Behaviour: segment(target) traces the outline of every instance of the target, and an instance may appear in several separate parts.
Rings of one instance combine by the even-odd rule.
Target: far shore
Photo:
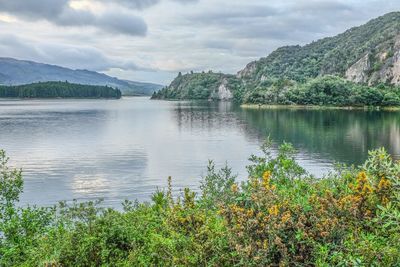
[[[241,108],[248,109],[289,109],[302,110],[300,109],[307,110],[363,110],[386,111],[400,111],[400,107],[390,107],[368,106],[326,106],[320,105],[322,106],[316,105],[284,105],[270,104],[272,105],[264,104],[243,104],[242,103]]]

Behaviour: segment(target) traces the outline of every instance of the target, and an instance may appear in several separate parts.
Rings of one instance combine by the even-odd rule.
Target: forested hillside
[[[376,84],[380,82],[386,82],[394,84],[400,84],[399,74],[385,75],[380,72],[386,72],[394,64],[398,64],[398,58],[394,56],[399,53],[400,43],[400,12],[394,12],[370,21],[362,26],[353,28],[345,32],[334,37],[325,38],[307,45],[303,47],[299,46],[290,46],[279,48],[266,57],[252,63],[239,73],[239,76],[245,80],[260,85],[264,80],[274,78],[283,78],[298,81],[302,81],[322,75],[330,74],[342,77],[347,77],[351,80],[372,84]],[[366,66],[362,66],[357,70],[356,64],[361,60],[367,61]],[[357,79],[360,77],[350,77],[351,67],[353,67],[355,76],[366,76],[362,79]]]
[[[230,98],[242,103],[277,104],[348,105],[400,105],[400,30],[400,12],[393,12],[373,20],[359,27],[356,27],[334,37],[325,38],[304,46],[288,46],[279,48],[266,57],[250,63],[234,77],[227,80],[217,79],[210,73],[181,75],[174,80],[171,85],[154,96],[154,98],[169,99],[214,99],[212,93],[222,85],[233,94]],[[198,84],[204,85],[203,94],[196,94],[197,90],[191,90],[187,88],[199,88]],[[185,95],[177,92],[185,92]]]
[[[216,99],[230,99],[234,97],[236,92],[240,86],[240,80],[233,75],[228,75],[220,73],[206,72],[200,73],[190,73],[182,75],[180,72],[177,78],[175,78],[169,86],[153,94],[153,99],[209,99],[207,98]]]
[[[0,86],[0,97],[3,98],[117,98],[117,99],[121,98],[121,91],[108,86],[98,86],[75,84],[70,83],[66,82],[45,82],[41,83],[35,83],[26,85],[14,86]]]

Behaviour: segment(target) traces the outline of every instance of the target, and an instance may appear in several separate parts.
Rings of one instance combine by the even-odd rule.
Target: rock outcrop
[[[242,70],[237,73],[237,78],[241,79],[250,78],[255,73],[257,65],[257,61],[252,61],[254,62],[251,62]]]
[[[218,88],[217,93],[217,98],[218,100],[227,101],[232,99],[233,98],[233,94],[232,93],[228,87],[228,81],[225,79],[224,79]]]
[[[400,85],[400,35],[396,37],[394,46],[390,47],[382,48],[382,51],[378,52],[376,55],[372,55],[369,53],[364,56],[355,63],[346,71],[345,76],[346,79],[357,83],[362,83],[372,85],[379,83],[387,83],[395,85]],[[375,66],[372,66],[371,60],[372,58]]]
[[[369,61],[370,54],[367,54],[359,60],[348,69],[345,74],[346,79],[357,83],[365,83],[369,80],[368,71],[369,71],[371,67],[370,60]]]
[[[393,63],[392,71],[392,75],[393,75],[391,83],[396,85],[400,85],[400,35],[399,35],[396,40],[396,42],[394,48],[395,52],[394,53],[393,60],[392,65]]]

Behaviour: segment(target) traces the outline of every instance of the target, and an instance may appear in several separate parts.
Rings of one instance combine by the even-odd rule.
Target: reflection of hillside
[[[193,130],[198,129],[222,129],[237,128],[240,122],[238,118],[233,110],[232,104],[228,102],[212,103],[214,102],[197,102],[191,103],[178,103],[174,111],[174,115],[180,129],[189,129]]]
[[[400,144],[400,137],[399,132],[400,122],[398,113],[331,110],[242,110],[237,114],[251,126],[268,135],[274,140],[278,142],[287,141],[302,149],[306,149],[308,152],[317,153],[337,161],[361,163],[366,158],[368,150],[384,146],[394,155],[399,156]]]
[[[177,104],[174,115],[180,128],[189,128],[193,130],[197,128],[214,128],[228,130],[234,128],[243,130],[249,138],[256,138],[263,139],[269,135],[277,144],[285,141],[290,142],[306,153],[311,153],[330,160],[351,163],[361,163],[365,160],[368,150],[384,146],[398,159],[400,155],[400,118],[399,113],[391,112],[378,112],[331,110],[254,110],[242,109],[228,103],[221,103],[193,104]]]

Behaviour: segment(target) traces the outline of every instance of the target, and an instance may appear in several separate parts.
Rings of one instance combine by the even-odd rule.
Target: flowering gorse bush
[[[372,151],[364,165],[356,168],[342,166],[322,179],[314,178],[296,163],[294,148],[285,142],[273,155],[270,141],[262,147],[262,156],[251,156],[248,170],[249,178],[240,184],[227,166],[218,172],[211,161],[208,167],[208,171],[201,184],[201,193],[197,194],[185,188],[179,197],[174,197],[172,193],[172,178],[168,179],[167,190],[154,192],[152,203],[124,202],[124,212],[100,207],[99,202],[60,204],[56,207],[48,208],[27,207],[21,208],[17,206],[23,184],[21,172],[7,167],[7,158],[2,150],[0,156],[0,266],[319,266],[397,266],[400,261],[400,162],[394,162],[384,149]]]

